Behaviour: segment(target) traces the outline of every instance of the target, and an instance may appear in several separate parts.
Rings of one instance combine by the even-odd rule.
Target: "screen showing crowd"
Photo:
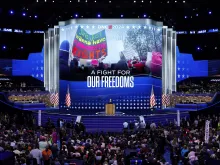
[[[60,47],[59,51],[60,71],[60,79],[74,81],[80,80],[78,81],[86,80],[87,76],[90,76],[93,70],[130,70],[132,75],[147,76],[151,75],[157,77],[161,77],[162,69],[162,28],[160,27],[150,25],[130,24],[104,25],[86,25],[82,24],[78,25],[74,24],[72,25],[68,25],[60,28]]]

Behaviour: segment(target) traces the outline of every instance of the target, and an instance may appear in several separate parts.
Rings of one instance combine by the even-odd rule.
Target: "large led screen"
[[[85,81],[92,71],[97,70],[129,70],[132,76],[152,76],[161,78],[162,72],[162,27],[152,26],[154,25],[134,24],[118,24],[110,25],[104,24],[100,25],[94,24],[74,24],[70,25],[67,25],[60,28],[60,48],[59,52],[60,64],[60,80],[79,81]]]

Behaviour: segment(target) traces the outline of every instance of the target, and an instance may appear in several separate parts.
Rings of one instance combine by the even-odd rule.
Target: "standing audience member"
[[[49,146],[47,146],[45,150],[43,150],[42,154],[44,165],[50,165],[51,162],[49,161],[51,161],[52,153],[50,149],[49,150]]]

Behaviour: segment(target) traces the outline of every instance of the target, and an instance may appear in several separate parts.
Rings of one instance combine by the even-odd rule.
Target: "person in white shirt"
[[[124,131],[125,130],[129,129],[128,128],[128,122],[125,121],[123,124]]]
[[[41,164],[42,152],[40,149],[36,148],[34,150],[33,148],[30,152],[30,155],[37,160],[37,164],[40,165]]]
[[[146,124],[142,121],[140,123],[140,127],[141,129],[145,129],[146,128]]]
[[[151,123],[150,126],[151,129],[156,129],[156,124],[155,123]]]
[[[44,139],[43,137],[39,143],[39,148],[41,151],[45,150],[47,146],[51,146],[52,145],[50,141],[46,141],[45,137]]]

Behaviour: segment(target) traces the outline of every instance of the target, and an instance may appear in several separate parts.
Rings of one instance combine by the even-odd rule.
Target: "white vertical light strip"
[[[47,61],[46,56],[47,52],[46,54],[46,33],[48,32],[45,32],[44,35],[44,86],[47,91],[46,79],[47,75],[46,77],[46,65]]]
[[[49,61],[48,59],[49,57],[49,38],[48,40],[49,36],[48,32],[49,31],[45,32],[44,37],[45,35],[44,42],[44,85],[46,90],[49,90],[48,86],[49,84],[49,78],[48,80],[49,75],[48,77],[49,71],[48,65]]]
[[[168,93],[169,94],[170,94],[170,90],[171,76],[172,76],[171,73],[171,69],[170,71],[171,67],[171,39],[170,34],[171,32],[169,28],[167,31],[167,62],[166,60],[167,66],[166,68],[167,72],[167,78],[168,76],[167,80],[167,84],[166,89]]]
[[[172,94],[172,90],[173,76],[173,63],[172,65],[173,57],[172,55],[173,51],[173,47],[172,42],[173,44],[172,40],[173,42],[172,35],[172,29],[170,29],[169,32],[170,34],[169,35],[170,39],[169,37],[170,46],[170,50],[169,61],[169,67],[170,65],[169,71],[170,75],[169,82],[169,91],[170,93],[168,94]]]
[[[162,33],[163,37],[162,40],[163,44],[162,42],[163,46],[163,50],[162,51],[163,57],[162,62],[163,60],[162,67],[162,91],[163,89],[162,93],[167,94],[166,87],[166,82],[167,80],[165,79],[169,78],[167,76],[167,68],[166,70],[167,66],[167,26],[164,26],[163,29],[163,35]]]
[[[48,56],[48,90],[51,91],[50,83],[51,73],[50,75],[51,69],[50,71],[51,60],[50,56],[51,42],[51,38],[50,34],[51,36],[50,31],[49,29],[48,34],[48,39],[49,43],[48,41],[49,48],[48,46],[49,51]]]
[[[174,30],[172,36],[173,34],[172,46],[172,58],[173,56],[172,61],[173,66],[172,73],[173,73],[172,76],[173,74],[172,79],[172,91],[176,91],[176,38],[177,36],[175,31]]]
[[[54,86],[56,91],[59,92],[59,27],[55,27],[54,30]]]

